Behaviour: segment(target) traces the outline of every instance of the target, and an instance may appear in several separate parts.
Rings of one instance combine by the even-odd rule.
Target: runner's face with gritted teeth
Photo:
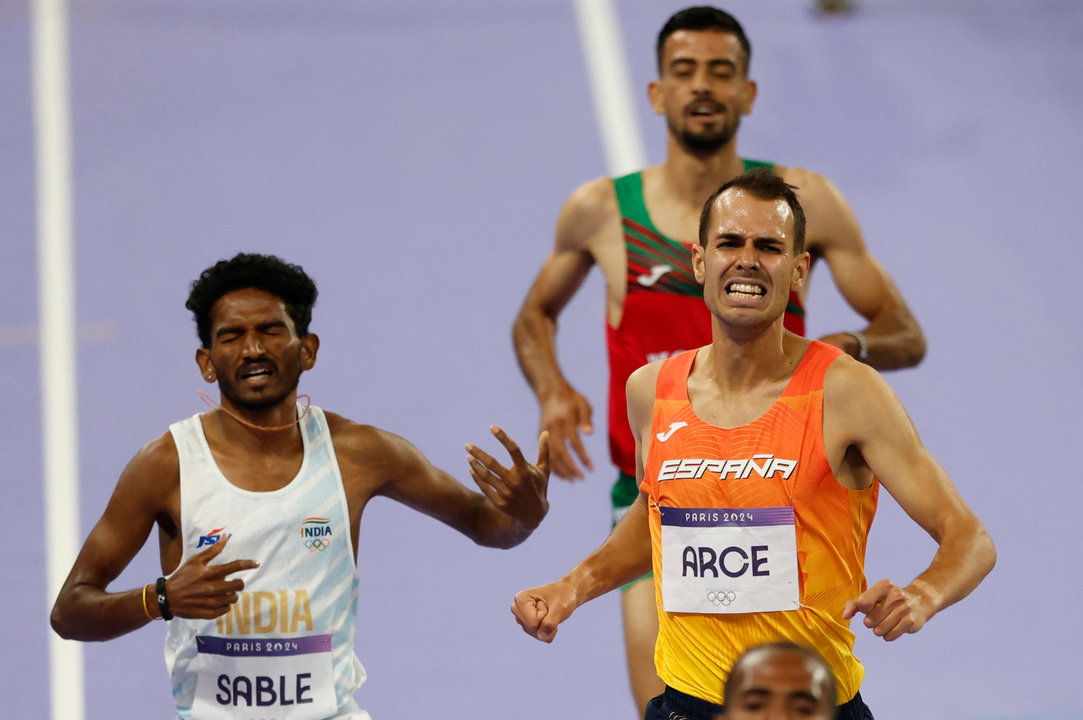
[[[747,59],[737,37],[727,32],[681,30],[674,33],[665,41],[660,77],[649,86],[649,98],[655,111],[665,116],[670,134],[687,149],[694,152],[712,152],[728,144],[736,134],[742,115],[750,113],[756,92],[755,83],[747,78]]]
[[[197,350],[197,358],[205,375],[212,374],[218,383],[224,400],[239,408],[253,410],[266,409],[292,399],[302,371],[311,367],[303,339],[299,337],[283,300],[265,291],[249,288],[227,293],[217,300],[211,311],[211,348]]]
[[[723,193],[714,201],[708,222],[705,245],[693,244],[693,266],[697,279],[704,284],[704,298],[709,308],[720,322],[740,326],[751,326],[769,324],[781,318],[788,303],[790,291],[800,288],[808,269],[808,254],[794,255],[794,221],[792,212],[784,200],[761,200],[735,187]]]

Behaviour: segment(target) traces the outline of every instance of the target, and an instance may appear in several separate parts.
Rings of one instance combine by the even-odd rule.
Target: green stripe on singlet
[[[671,240],[654,225],[645,204],[643,193],[642,170],[619,177],[613,179],[618,201],[621,216],[644,226],[662,238]],[[742,160],[744,173],[756,168],[774,169],[774,164],[769,162],[744,158]]]

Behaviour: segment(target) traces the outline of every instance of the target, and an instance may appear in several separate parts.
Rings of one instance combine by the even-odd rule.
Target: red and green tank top
[[[635,447],[627,417],[625,387],[628,376],[642,365],[711,343],[711,316],[703,300],[702,287],[693,276],[690,246],[666,236],[657,229],[651,220],[643,198],[642,173],[638,172],[613,179],[619,205],[626,252],[626,289],[621,321],[619,327],[606,326],[610,372],[608,425],[610,452],[613,463],[623,474],[635,476]],[[804,309],[799,297],[792,292],[783,322],[788,330],[804,336]],[[744,171],[759,167],[773,168],[771,163],[745,159]]]

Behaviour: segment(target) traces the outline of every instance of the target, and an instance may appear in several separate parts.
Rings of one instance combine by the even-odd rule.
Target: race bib
[[[661,507],[661,576],[663,609],[669,612],[719,614],[786,611],[799,609],[799,589],[794,511],[792,507],[758,508],[677,508]]]
[[[197,636],[199,672],[191,717],[198,720],[318,720],[334,715],[338,709],[331,663],[331,634],[296,638],[248,638],[240,639],[210,636]]]

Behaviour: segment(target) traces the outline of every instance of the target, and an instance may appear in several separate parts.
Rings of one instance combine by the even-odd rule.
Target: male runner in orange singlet
[[[834,333],[820,339],[881,370],[916,365],[924,355],[925,338],[893,282],[865,246],[858,223],[843,196],[828,180],[814,172],[741,158],[736,145],[740,118],[752,110],[757,84],[749,78],[750,45],[740,24],[728,13],[706,6],[679,11],[662,27],[656,48],[659,76],[647,89],[651,105],[667,122],[667,157],[664,163],[621,178],[601,178],[584,184],[569,197],[558,218],[554,251],[544,263],[515,321],[513,334],[519,362],[541,405],[541,426],[550,433],[553,472],[569,481],[584,477],[578,463],[593,469],[578,433],[593,431],[591,405],[568,381],[558,364],[555,343],[557,317],[596,263],[606,280],[607,328],[610,368],[608,428],[611,456],[619,475],[613,491],[614,523],[636,499],[634,444],[628,425],[624,393],[627,377],[644,363],[710,342],[710,321],[689,262],[703,201],[721,184],[754,166],[767,166],[796,187],[808,216],[807,247],[813,264],[823,258],[842,297],[869,322],[864,330]],[[663,688],[653,666],[656,615],[650,583],[636,582],[621,594],[631,685],[639,710]],[[785,327],[803,336],[805,285],[788,297]]]
[[[645,720],[681,717],[711,720],[725,701],[723,685],[736,659],[748,648],[767,641],[788,640],[814,647],[831,667],[837,683],[839,720],[867,720],[871,716],[858,691],[865,670],[854,655],[850,619],[861,612],[865,625],[888,641],[919,630],[934,614],[969,594],[994,565],[996,552],[986,530],[924,447],[899,399],[876,371],[825,342],[808,340],[784,329],[783,318],[789,294],[802,289],[812,260],[804,245],[806,220],[792,185],[761,169],[738,177],[710,196],[703,210],[692,265],[711,315],[712,343],[636,370],[627,383],[629,419],[635,440],[639,497],[602,546],[557,582],[518,593],[511,609],[527,633],[548,643],[577,606],[653,570],[659,632],[654,660],[665,691],[648,703]],[[865,546],[881,483],[939,546],[929,567],[905,587],[884,579],[868,588],[864,574]]]

